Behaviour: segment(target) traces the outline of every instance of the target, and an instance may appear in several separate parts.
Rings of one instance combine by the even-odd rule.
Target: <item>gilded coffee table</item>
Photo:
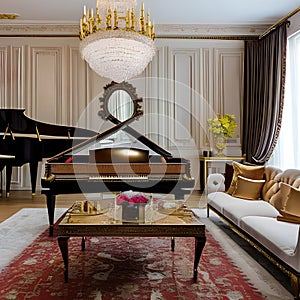
[[[147,216],[145,222],[141,223],[131,223],[123,222],[117,218],[109,211],[97,214],[82,214],[74,215],[70,209],[58,226],[58,242],[63,259],[65,268],[64,275],[65,281],[68,282],[68,241],[70,237],[82,237],[82,250],[85,250],[85,236],[127,236],[150,237],[171,237],[171,250],[174,251],[175,242],[174,237],[195,237],[195,248],[194,261],[193,278],[196,283],[198,274],[198,266],[202,252],[206,242],[205,226],[189,209],[185,208],[166,214],[155,211],[154,218],[152,214],[151,221]]]

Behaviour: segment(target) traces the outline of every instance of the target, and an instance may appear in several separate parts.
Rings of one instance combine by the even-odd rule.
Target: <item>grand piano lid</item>
[[[105,131],[94,136],[80,144],[66,150],[47,160],[48,163],[60,159],[65,155],[68,156],[78,154],[80,151],[88,153],[88,148],[95,147],[96,144],[106,139],[113,134],[121,130],[128,134],[136,140],[136,144],[145,145],[139,148],[147,148],[166,159],[171,159],[173,158],[172,154],[164,149],[141,133],[140,133],[128,125],[143,114],[140,103],[143,99],[138,97],[135,92],[135,88],[126,82],[118,83],[113,82],[104,88],[105,90],[102,98],[100,98],[100,105],[103,109],[98,113],[104,120],[108,120],[115,124],[115,126]],[[130,115],[124,120],[122,117],[120,121],[115,113],[120,106],[122,108],[126,106],[130,108]],[[125,105],[119,103],[118,95],[120,91],[127,96],[129,96],[129,102],[127,97]],[[114,96],[118,93],[116,99]],[[115,99],[116,103],[112,104]]]
[[[80,151],[96,143],[108,138],[110,136],[123,128],[132,122],[143,114],[143,112],[139,110],[138,110],[132,117],[114,126],[103,132],[99,133],[92,137],[86,140],[81,143],[74,146],[48,159],[47,162],[48,163],[55,161],[64,156],[71,155]]]
[[[35,120],[29,117],[25,113],[25,109],[6,108],[6,109],[0,108],[0,133],[3,132],[3,134],[9,134],[16,137],[21,136],[19,137],[26,136],[32,138],[38,136],[47,138],[54,137],[72,138],[76,135],[77,138],[82,137],[86,138],[94,136],[97,132],[84,128],[47,123]]]

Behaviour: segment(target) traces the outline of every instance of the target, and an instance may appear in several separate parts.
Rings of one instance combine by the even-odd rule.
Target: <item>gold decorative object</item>
[[[226,141],[225,137],[221,134],[219,135],[218,135],[214,137],[215,147],[216,147],[218,152],[217,151],[217,156],[224,156],[223,150],[226,148]]]
[[[88,9],[84,5],[83,14],[80,23],[80,50],[82,58],[86,60],[91,68],[99,75],[110,79],[117,82],[125,81],[141,73],[152,59],[155,53],[154,36],[154,24],[150,19],[149,11],[145,16],[144,4],[142,4],[138,18],[135,11],[136,0],[120,0],[116,1],[110,0],[97,0],[96,10]]]
[[[0,13],[0,19],[8,19],[12,20],[18,18],[19,16],[18,14],[12,13]]]

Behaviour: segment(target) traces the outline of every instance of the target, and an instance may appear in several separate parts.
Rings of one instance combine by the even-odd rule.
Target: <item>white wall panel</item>
[[[169,136],[167,135],[169,131],[168,129],[169,127],[168,120],[164,117],[168,114],[167,112],[168,106],[167,85],[162,78],[165,78],[167,70],[166,65],[166,57],[167,47],[157,47],[156,54],[146,70],[145,94],[143,95],[139,88],[138,95],[143,97],[143,101],[145,128],[145,134],[154,141],[164,148],[168,146],[168,142]]]
[[[9,45],[5,47],[0,48],[0,99],[1,107],[9,108],[14,107],[24,107],[24,51],[24,47],[16,47]]]
[[[172,71],[173,79],[173,92],[171,96],[172,106],[171,112],[173,112],[171,128],[171,135],[176,148],[180,146],[188,149],[191,145],[191,141],[193,132],[192,127],[192,114],[194,107],[194,98],[195,70],[196,50],[180,49],[172,49],[172,58],[173,73]]]
[[[8,44],[4,47],[0,48],[0,98],[1,108],[24,107],[24,47],[12,46]],[[22,179],[23,179],[21,170],[14,168],[12,175],[11,182],[12,189],[16,187],[22,186]]]
[[[212,49],[206,48],[201,48],[200,51],[200,74],[199,79],[200,83],[198,104],[199,114],[199,119],[200,127],[197,142],[198,149],[202,148],[205,149],[209,149],[210,145],[209,136],[207,130],[207,124],[206,120],[212,115],[213,109],[214,86],[211,84],[213,81],[213,66]]]
[[[32,66],[31,64],[32,75],[31,79],[32,87],[32,115],[37,116],[44,121],[48,123],[56,123],[60,124],[62,119],[62,88],[61,90],[62,82],[62,68],[61,64],[62,48],[56,48],[32,47],[30,51],[32,59],[31,58]]]
[[[69,71],[68,73],[70,82],[70,86],[68,90],[68,106],[70,113],[70,123],[73,127],[77,125],[78,119],[88,104],[86,94],[86,82],[87,70],[85,62],[81,58],[78,47],[72,47],[72,45],[69,49]]]
[[[243,52],[239,49],[216,49],[215,54],[216,67],[215,71],[216,77],[215,84],[216,82],[216,108],[218,113],[225,114],[225,113],[234,114],[236,118],[236,122],[238,123],[237,134],[232,137],[231,142],[224,153],[232,155],[241,155],[240,149],[241,113],[241,105],[236,105],[237,103],[241,104],[243,97]]]
[[[11,64],[10,65],[10,72],[11,70],[10,79],[11,84],[10,89],[10,95],[11,107],[17,106],[20,107],[24,107],[24,90],[25,92],[24,73],[25,69],[24,62],[24,47],[22,46],[20,47],[11,47],[10,56],[11,54],[10,60]]]
[[[157,79],[160,75],[162,70],[163,48],[156,49],[156,54],[153,59],[151,64],[147,69],[150,78],[155,74],[154,78],[146,82],[145,90],[147,90],[147,98],[143,97],[143,104],[144,118],[146,129],[147,136],[153,140],[159,143],[160,138],[158,134],[161,130],[161,125],[159,121],[160,107],[159,103],[164,102],[163,96],[160,89],[161,85]],[[138,92],[141,93],[141,91]]]
[[[3,108],[7,106],[6,102],[7,88],[7,65],[8,61],[7,56],[7,47],[0,47],[0,101],[1,107]]]

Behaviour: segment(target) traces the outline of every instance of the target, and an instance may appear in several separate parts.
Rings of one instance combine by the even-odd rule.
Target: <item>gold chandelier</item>
[[[97,0],[96,10],[88,9],[84,6],[83,16],[80,21],[80,52],[82,57],[97,74],[117,82],[125,81],[142,73],[152,59],[155,53],[154,35],[154,25],[148,12],[145,17],[144,4],[142,4],[139,17],[137,17],[135,10],[136,4],[136,0],[120,0],[116,1],[110,0]]]

